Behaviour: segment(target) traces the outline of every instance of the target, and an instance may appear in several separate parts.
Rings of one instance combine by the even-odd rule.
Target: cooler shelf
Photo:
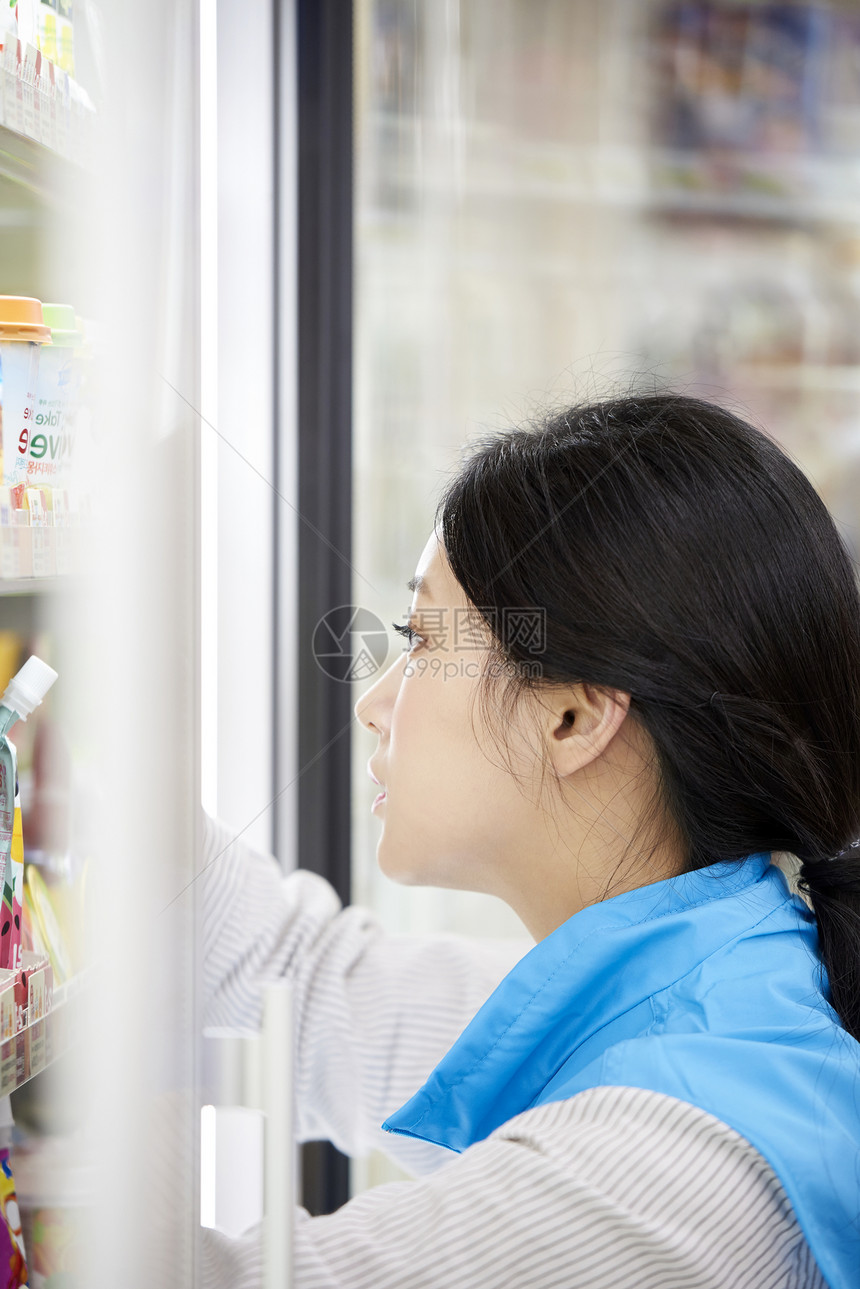
[[[11,597],[50,593],[59,590],[64,584],[64,579],[53,577],[40,578],[30,577],[28,578],[6,579],[0,579],[0,597]]]
[[[63,200],[67,197],[78,166],[85,164],[91,153],[91,137],[95,114],[85,92],[65,73],[24,42],[14,41],[0,51],[0,175],[44,198]]]
[[[0,526],[0,597],[47,592],[58,589],[67,583],[68,577],[83,569],[84,530],[22,525]]]
[[[0,124],[0,177],[10,180],[42,198],[62,199],[73,171],[72,163],[51,152],[42,144]]]
[[[26,1025],[22,1030],[0,1043],[0,1097],[10,1094],[49,1065],[69,1048],[78,1029],[82,1012],[80,980],[79,976],[54,989],[51,1010],[42,1018]]]

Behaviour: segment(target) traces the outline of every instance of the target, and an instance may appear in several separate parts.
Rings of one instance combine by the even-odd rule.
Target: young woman
[[[259,1014],[259,982],[283,972],[295,981],[298,1004],[298,1087],[300,1131],[356,1153],[380,1144],[418,1177],[362,1194],[329,1218],[297,1217],[296,1289],[348,1287],[752,1286],[847,1289],[860,1283],[860,606],[854,566],[822,501],[800,470],[769,438],[723,409],[670,393],[584,406],[481,442],[446,490],[414,578],[408,649],[357,702],[355,715],[378,740],[368,768],[384,791],[372,806],[382,824],[377,861],[394,881],[487,891],[509,902],[535,939],[534,946],[386,936],[363,909],[342,909],[324,880],[300,871],[282,879],[273,860],[249,851],[212,824],[206,893],[208,1022],[245,1025]],[[259,1231],[233,1242],[211,1233],[210,1282],[244,1287],[260,1283]]]

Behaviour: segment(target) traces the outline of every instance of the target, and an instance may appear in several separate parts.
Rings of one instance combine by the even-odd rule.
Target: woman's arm
[[[330,1217],[311,1218],[302,1210],[296,1228],[294,1289],[493,1289],[661,1289],[668,1285],[694,1289],[827,1289],[779,1181],[759,1153],[735,1131],[698,1108],[665,1095],[639,1089],[600,1087],[523,1113],[425,1179],[382,1186],[358,1196]],[[260,1227],[239,1240],[204,1232],[204,1283],[207,1289],[260,1289],[262,1278]]]
[[[388,936],[368,911],[357,907],[343,909],[333,888],[321,877],[301,870],[285,877],[274,859],[249,847],[220,821],[206,819],[200,904],[204,991],[203,1024],[213,1026],[259,1026],[262,982],[287,975],[295,987],[298,1134],[301,1140],[326,1138],[352,1156],[380,1147],[411,1172],[427,1171],[450,1157],[447,1150],[381,1132],[381,1122],[417,1090],[489,994],[530,946],[530,941],[476,941],[454,936]]]

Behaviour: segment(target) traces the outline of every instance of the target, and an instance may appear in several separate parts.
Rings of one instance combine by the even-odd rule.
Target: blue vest
[[[529,951],[500,984],[417,1093],[382,1125],[387,1130],[462,1151],[522,1111],[598,1086],[615,1085],[655,1090],[702,1108],[742,1134],[771,1165],[787,1193],[814,1256],[831,1289],[857,1289],[860,1284],[860,1044],[845,1031],[832,1007],[821,962],[814,916],[764,852],[635,889],[581,910]]]

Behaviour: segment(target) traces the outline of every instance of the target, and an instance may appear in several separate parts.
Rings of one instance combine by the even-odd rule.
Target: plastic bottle
[[[23,896],[23,840],[20,801],[18,793],[16,749],[8,737],[8,732],[19,719],[25,720],[41,702],[57,677],[57,673],[34,654],[11,680],[0,702],[0,864],[3,874],[2,911],[0,915],[0,968],[16,969],[20,966],[21,944],[21,904]]]

